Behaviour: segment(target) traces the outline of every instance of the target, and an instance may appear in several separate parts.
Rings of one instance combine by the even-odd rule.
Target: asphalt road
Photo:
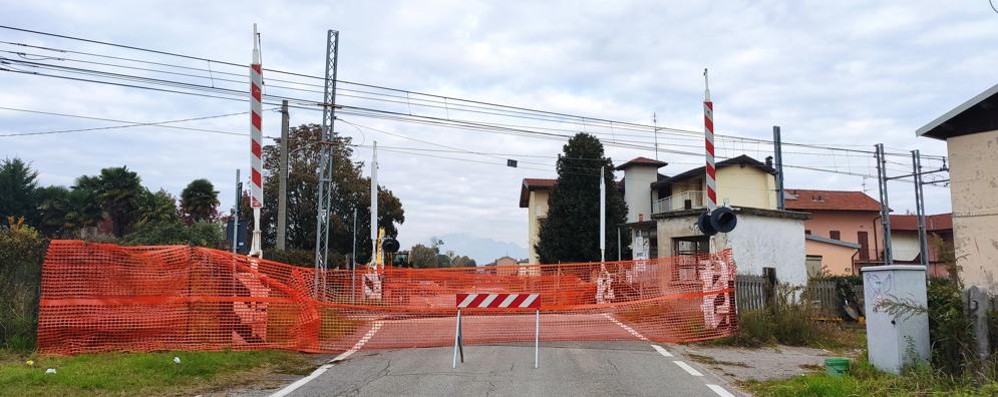
[[[448,347],[359,352],[327,368],[323,373],[291,392],[289,396],[530,396],[733,396],[741,395],[724,381],[697,364],[678,355],[667,357],[646,342],[568,342],[542,344],[540,352],[540,369],[533,369],[533,346],[524,344],[493,346],[466,346],[465,361],[452,370],[452,349]],[[667,350],[665,354],[676,354]]]

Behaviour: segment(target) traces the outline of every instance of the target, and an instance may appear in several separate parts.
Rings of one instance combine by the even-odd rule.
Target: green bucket
[[[837,377],[849,373],[849,359],[836,357],[837,358],[829,358],[825,359],[825,363],[826,371],[828,375]]]

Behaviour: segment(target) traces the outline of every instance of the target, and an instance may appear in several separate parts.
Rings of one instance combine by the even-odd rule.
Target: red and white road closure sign
[[[456,301],[457,308],[530,308],[539,309],[540,305],[539,294],[535,293],[530,294],[518,293],[507,294],[499,293],[470,293],[468,294],[456,294]]]

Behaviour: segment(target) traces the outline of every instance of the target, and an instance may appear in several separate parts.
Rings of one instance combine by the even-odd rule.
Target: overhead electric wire
[[[497,104],[488,102],[448,97],[414,91],[404,90],[382,86],[340,80],[338,83],[350,84],[402,93],[406,94],[407,100],[411,102],[411,95],[434,97],[444,99],[445,103],[452,98],[448,106],[461,106],[453,101],[475,104],[490,107],[499,107],[513,110],[505,111],[510,112],[516,111],[527,114],[541,114],[563,118],[557,121],[562,122],[586,125],[603,124],[604,128],[613,128],[634,129],[655,133],[655,127],[636,123],[624,122],[521,107]],[[144,48],[94,40],[71,36],[5,26],[0,26],[2,28],[24,32],[92,43],[183,58],[218,64],[240,67],[246,67],[243,64]],[[872,154],[872,151],[843,148],[791,142],[783,142],[783,145],[805,147],[826,150]],[[772,143],[768,140],[758,138],[731,136],[717,134],[721,138],[729,138],[735,140],[762,143]],[[271,72],[312,79],[323,80],[322,77],[293,72],[278,70],[264,69]],[[657,130],[663,131],[687,134],[700,135],[700,131],[683,130],[663,127]],[[945,156],[925,155],[922,159],[941,160]],[[904,153],[886,153],[892,156],[908,156]],[[293,82],[295,84],[312,85],[304,82]],[[219,73],[209,69],[208,73]],[[362,98],[369,100],[379,100],[372,98]],[[387,94],[375,94],[387,96]]]
[[[494,130],[500,130],[513,133],[517,135],[530,134],[539,134],[549,139],[554,139],[560,141],[571,138],[571,136],[538,132],[536,131],[501,128],[472,122],[433,118],[422,116],[409,116],[424,120],[429,119],[438,125],[449,126],[457,128],[468,128],[487,131]],[[212,98],[243,101],[242,99],[185,91],[169,90],[161,88],[141,86],[97,80],[84,79],[33,72],[19,72],[30,74],[89,82],[115,85],[120,86],[200,96]],[[838,171],[802,166],[797,166],[785,163],[786,167],[805,169],[815,171],[867,177],[872,177],[872,175]],[[406,116],[399,113],[344,106],[340,113],[347,112],[351,109],[364,112],[356,113],[360,116],[369,116],[371,112],[393,114],[397,116]],[[634,145],[611,142],[604,142],[604,145],[638,149],[651,149],[647,146]],[[659,150],[673,153],[700,157],[703,153],[688,152],[673,150],[665,150]],[[314,110],[320,110],[315,107],[298,107],[303,109]],[[719,160],[725,157],[718,156]]]
[[[125,123],[127,125],[63,130],[30,132],[12,133],[0,134],[0,137],[11,137],[20,136],[43,135],[76,132],[83,132],[104,129],[149,126],[181,130],[219,134],[241,136],[247,136],[249,133],[240,133],[225,131],[191,127],[167,125],[167,124],[227,117],[243,114],[247,114],[249,112],[241,112],[218,115],[157,122],[140,122],[125,120],[98,117],[77,115],[64,113],[7,107],[0,106],[0,110],[57,116],[121,123]]]
[[[651,127],[638,124],[553,112],[454,98],[457,102],[468,102],[511,109],[515,111],[504,110],[500,113],[465,109],[462,105],[447,101],[449,97],[446,97],[367,84],[342,81],[344,83],[405,93],[407,101],[388,101],[400,104],[412,105],[410,94],[440,98],[444,99],[445,109],[457,112],[471,112],[505,117],[528,118],[516,113],[553,115],[558,118],[539,120],[551,122],[573,124],[593,127],[597,127],[596,122],[608,124],[613,136],[605,145],[636,149],[652,149],[649,142],[615,139],[617,135],[628,136],[628,134],[616,133],[615,128],[643,131]],[[567,135],[546,133],[530,129],[503,127],[501,123],[477,122],[417,115],[389,111],[336,104],[342,107],[341,113],[354,112],[357,116],[389,119],[398,121],[419,122],[434,125],[485,131],[502,131],[516,135],[529,135],[533,137],[543,136],[561,141],[572,137]],[[105,78],[131,80],[150,84],[167,85],[190,90],[216,92],[221,90],[225,94],[242,97],[245,91],[159,79],[94,70],[89,70],[41,63],[34,60],[10,60],[16,63],[74,73],[91,74]],[[99,80],[85,79],[13,69],[8,66],[7,70],[20,73],[75,80],[94,83],[110,84],[125,87],[201,96],[211,98],[244,101],[244,98],[233,98],[194,92],[173,90]],[[860,150],[839,148],[812,144],[803,144],[784,142],[785,145],[796,146],[847,153],[859,153],[859,156],[841,154],[832,156],[855,157],[867,157],[873,152]],[[296,108],[320,111],[323,104],[312,100],[267,94],[269,96],[296,102]],[[685,139],[697,139],[702,136],[701,132],[659,127],[658,131],[667,131],[676,132]],[[737,142],[771,143],[764,139],[719,135],[720,138]],[[173,54],[182,57],[201,60],[206,62],[245,67],[245,65],[203,58]],[[867,177],[872,175],[839,172],[823,169],[787,164],[792,168],[811,169],[817,171],[839,173]],[[237,75],[229,72],[213,71],[208,69],[209,76],[189,76],[212,80],[214,74]],[[663,151],[692,156],[702,156],[702,153],[658,149]],[[419,102],[441,103],[422,99],[416,99],[416,106],[439,107]],[[356,92],[382,96],[401,98],[402,97],[366,91],[354,90]],[[319,79],[319,77],[290,72],[274,71],[291,75]],[[386,101],[384,99],[345,95],[364,100]],[[922,159],[945,159],[943,156],[924,155]],[[283,88],[302,91],[319,92],[314,90],[304,90],[299,88],[274,86],[274,88]],[[532,127],[538,129],[576,131],[571,129],[557,129],[549,127]],[[803,155],[829,155],[810,152],[796,152]],[[836,165],[836,167],[862,167],[862,165]],[[108,66],[138,69],[133,67],[109,64]],[[909,156],[901,153],[888,153],[894,156]],[[293,84],[312,85],[307,83],[288,81]],[[238,82],[242,81],[227,79],[218,79],[222,81]],[[176,67],[183,67],[164,63],[156,63],[162,65]],[[39,56],[45,60],[59,58]],[[130,49],[143,50],[136,47],[123,46]],[[203,71],[204,69],[184,67],[195,70]],[[699,145],[684,145],[692,148]],[[138,62],[147,62],[139,60],[127,59]],[[34,46],[55,51],[59,50]],[[23,45],[18,42],[13,45]],[[149,50],[158,53],[164,52]],[[635,137],[639,135],[629,135]]]
[[[46,135],[72,133],[79,132],[88,132],[109,130],[147,126],[158,126],[168,124],[178,123],[228,117],[236,115],[242,115],[250,112],[238,112],[233,113],[218,115],[188,118],[183,119],[169,120],[153,122],[130,122],[130,124],[111,126],[91,127],[87,128],[69,129],[41,131],[10,133],[0,133],[0,137],[29,136]],[[246,134],[228,133],[235,135],[244,135]],[[226,133],[219,131],[215,133]]]

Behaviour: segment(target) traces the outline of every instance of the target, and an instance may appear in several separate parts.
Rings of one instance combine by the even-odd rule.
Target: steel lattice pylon
[[[325,85],[323,108],[322,131],[320,146],[319,180],[317,204],[317,219],[315,257],[315,266],[316,270],[315,285],[318,294],[321,270],[328,268],[329,217],[331,210],[331,198],[333,191],[332,176],[333,172],[332,159],[333,128],[335,117],[335,98],[337,70],[338,32],[330,29],[327,34]]]

